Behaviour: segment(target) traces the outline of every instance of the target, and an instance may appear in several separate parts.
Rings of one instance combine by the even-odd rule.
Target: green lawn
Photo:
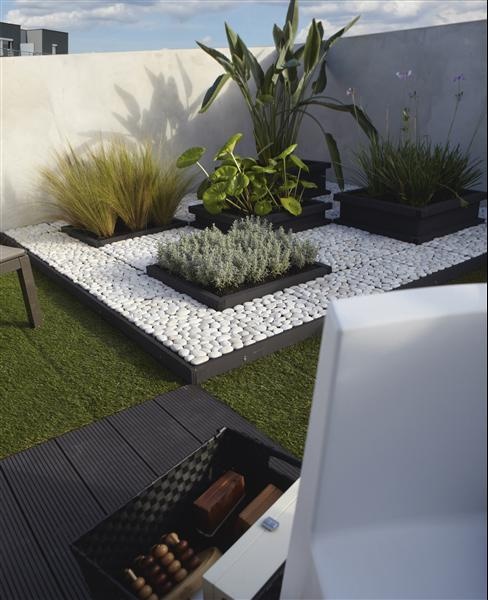
[[[35,272],[44,319],[43,327],[33,331],[27,324],[22,298],[16,275],[12,274],[0,276],[0,345],[1,351],[0,374],[0,457],[19,451],[49,438],[99,419],[179,386],[181,382],[127,338],[40,273]],[[207,382],[204,387],[297,455],[302,454],[318,356],[319,338],[314,338]],[[486,281],[486,272],[476,272],[464,278],[463,282]]]

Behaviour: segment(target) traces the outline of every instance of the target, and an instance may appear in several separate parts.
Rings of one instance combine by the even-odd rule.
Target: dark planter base
[[[98,248],[108,244],[151,234],[157,233],[171,229],[179,228],[187,225],[187,222],[179,219],[173,219],[167,226],[151,227],[147,229],[138,231],[132,231],[117,233],[117,230],[114,235],[106,238],[101,238],[86,230],[79,229],[72,226],[65,226],[61,228],[64,233],[87,244]]]
[[[203,288],[198,285],[169,272],[162,268],[157,264],[147,266],[147,274],[159,280],[177,291],[188,295],[208,306],[217,310],[223,310],[268,294],[326,275],[332,271],[330,266],[319,263],[315,263],[309,267],[297,273],[289,274],[277,279],[254,286],[245,288],[225,295],[219,295]]]
[[[317,185],[317,189],[305,190],[303,198],[310,199],[319,195],[329,195],[331,191],[326,189],[326,183],[327,177],[326,173],[327,169],[331,167],[331,163],[323,161],[309,160],[303,160],[309,169],[309,173],[302,173],[303,178]]]
[[[452,199],[422,207],[414,207],[376,199],[368,196],[363,188],[353,191],[336,194],[335,199],[340,201],[340,218],[337,222],[343,225],[353,227],[415,244],[420,244],[431,240],[484,222],[478,218],[480,201],[487,197],[485,192],[466,190],[462,196],[467,203],[467,207],[461,207],[458,199]]]
[[[280,212],[271,213],[263,218],[272,223],[274,229],[282,227],[286,230],[290,230],[296,232],[325,225],[331,222],[325,216],[325,211],[332,207],[332,203],[318,200],[306,200],[303,204],[302,214],[298,216],[294,216],[284,211]],[[214,224],[223,232],[227,232],[235,221],[242,218],[245,215],[224,211],[217,215],[212,215],[208,213],[202,204],[197,204],[189,207],[189,211],[196,217],[195,221],[191,223],[191,226],[202,229],[210,227]]]
[[[138,344],[166,368],[182,379],[185,383],[198,384],[218,375],[252,362],[272,353],[302,341],[320,333],[324,322],[323,317],[293,328],[218,358],[197,366],[193,366],[152,336],[147,334],[125,317],[109,307],[76,283],[27,250],[32,264],[65,289]],[[401,289],[445,284],[474,270],[486,269],[487,255],[485,254],[460,264],[440,271],[396,289]],[[0,241],[10,246],[23,247],[12,238],[0,233]]]

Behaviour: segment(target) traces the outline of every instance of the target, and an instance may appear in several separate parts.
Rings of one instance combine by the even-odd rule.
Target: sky
[[[272,45],[271,29],[274,23],[283,24],[286,14],[287,0],[0,0],[1,9],[0,20],[19,24],[24,28],[47,28],[70,32],[70,53],[89,52],[152,50],[164,48],[195,48],[195,39],[214,47],[226,47],[224,22],[228,22],[251,47]],[[351,0],[333,1],[301,0],[300,5],[300,24],[299,41],[303,40],[312,17],[321,20],[329,36],[357,15],[361,15],[359,22],[350,30],[349,35],[356,35],[482,19],[486,19],[486,0]]]

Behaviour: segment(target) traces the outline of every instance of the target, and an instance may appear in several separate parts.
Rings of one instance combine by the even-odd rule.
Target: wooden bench
[[[23,249],[0,245],[0,274],[16,271],[18,276],[29,321],[32,327],[39,327],[42,323],[42,318],[37,296],[37,293],[31,266],[29,258]]]

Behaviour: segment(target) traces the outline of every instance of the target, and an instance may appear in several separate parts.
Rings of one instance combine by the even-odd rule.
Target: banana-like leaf
[[[323,23],[320,21],[318,21],[317,24],[318,30],[321,38],[322,40],[325,32],[324,31]]]
[[[247,188],[250,182],[249,178],[243,173],[238,173],[234,178],[230,179],[227,183],[226,191],[229,196],[236,196],[242,193],[245,188]]]
[[[356,105],[352,104],[345,104],[333,102],[327,102],[317,99],[312,99],[304,102],[303,105],[317,105],[334,110],[351,114],[371,141],[378,139],[378,132],[365,112]]]
[[[342,191],[344,188],[344,179],[341,161],[340,155],[337,144],[334,138],[330,133],[326,133],[325,137],[336,179],[337,183]]]
[[[228,181],[231,178],[236,176],[238,172],[237,168],[232,165],[227,165],[225,166],[220,166],[211,174],[210,178],[212,182],[215,182],[224,180]]]
[[[286,211],[295,216],[301,215],[302,210],[302,206],[300,202],[296,198],[292,197],[281,197],[280,200],[281,204]]]
[[[209,47],[202,43],[197,41],[197,45],[204,51],[217,61],[227,72],[231,72],[228,70],[232,70],[232,64],[230,60],[223,54],[217,50]]]
[[[238,36],[227,23],[224,24],[229,47],[231,53],[235,52],[237,50]]]
[[[321,64],[319,71],[319,75],[312,85],[312,90],[315,94],[319,94],[325,90],[327,83],[326,62],[324,58]]]
[[[256,98],[257,101],[262,103],[265,104],[271,104],[274,102],[274,98],[272,95],[268,94],[259,94]]]
[[[261,89],[264,81],[264,72],[258,60],[257,59],[240,37],[239,36],[239,41],[241,45],[243,52],[243,57],[247,64],[253,76],[256,87],[259,91]]]
[[[214,157],[214,160],[218,160],[225,157],[229,154],[233,152],[237,143],[242,139],[243,135],[242,133],[236,133],[229,138],[225,143],[217,152]]]
[[[299,18],[299,13],[298,2],[295,0],[290,0],[287,12],[286,19],[286,23],[290,24],[292,35],[292,41],[294,40],[298,30]]]
[[[315,19],[313,19],[307,34],[303,59],[305,73],[308,73],[313,70],[316,65],[320,55],[321,43],[321,36]]]
[[[292,154],[295,150],[297,148],[298,144],[297,145],[296,143],[291,145],[280,153],[276,158],[279,160],[283,160],[284,159],[288,156]]]
[[[360,15],[359,15],[353,19],[345,26],[334,34],[327,40],[323,46],[323,52],[327,52],[334,43],[345,33],[360,19]]]
[[[204,154],[206,151],[206,147],[192,147],[187,150],[181,154],[178,158],[175,165],[179,168],[186,168],[196,164]]]
[[[292,58],[288,60],[281,66],[281,69],[286,69],[295,68],[299,66],[300,64],[300,60],[299,62],[296,58]]]
[[[276,49],[280,50],[284,41],[284,33],[282,29],[277,25],[275,24],[273,27],[272,34],[273,32],[273,37]]]
[[[254,205],[254,211],[256,215],[260,216],[264,216],[272,212],[272,203],[268,200],[258,200]]]
[[[214,83],[207,91],[203,99],[201,107],[198,113],[202,113],[206,112],[213,102],[230,77],[229,73],[225,73],[219,76],[218,76]]]
[[[289,155],[289,160],[297,167],[303,171],[307,173],[309,172],[309,167],[297,156],[293,154]]]

